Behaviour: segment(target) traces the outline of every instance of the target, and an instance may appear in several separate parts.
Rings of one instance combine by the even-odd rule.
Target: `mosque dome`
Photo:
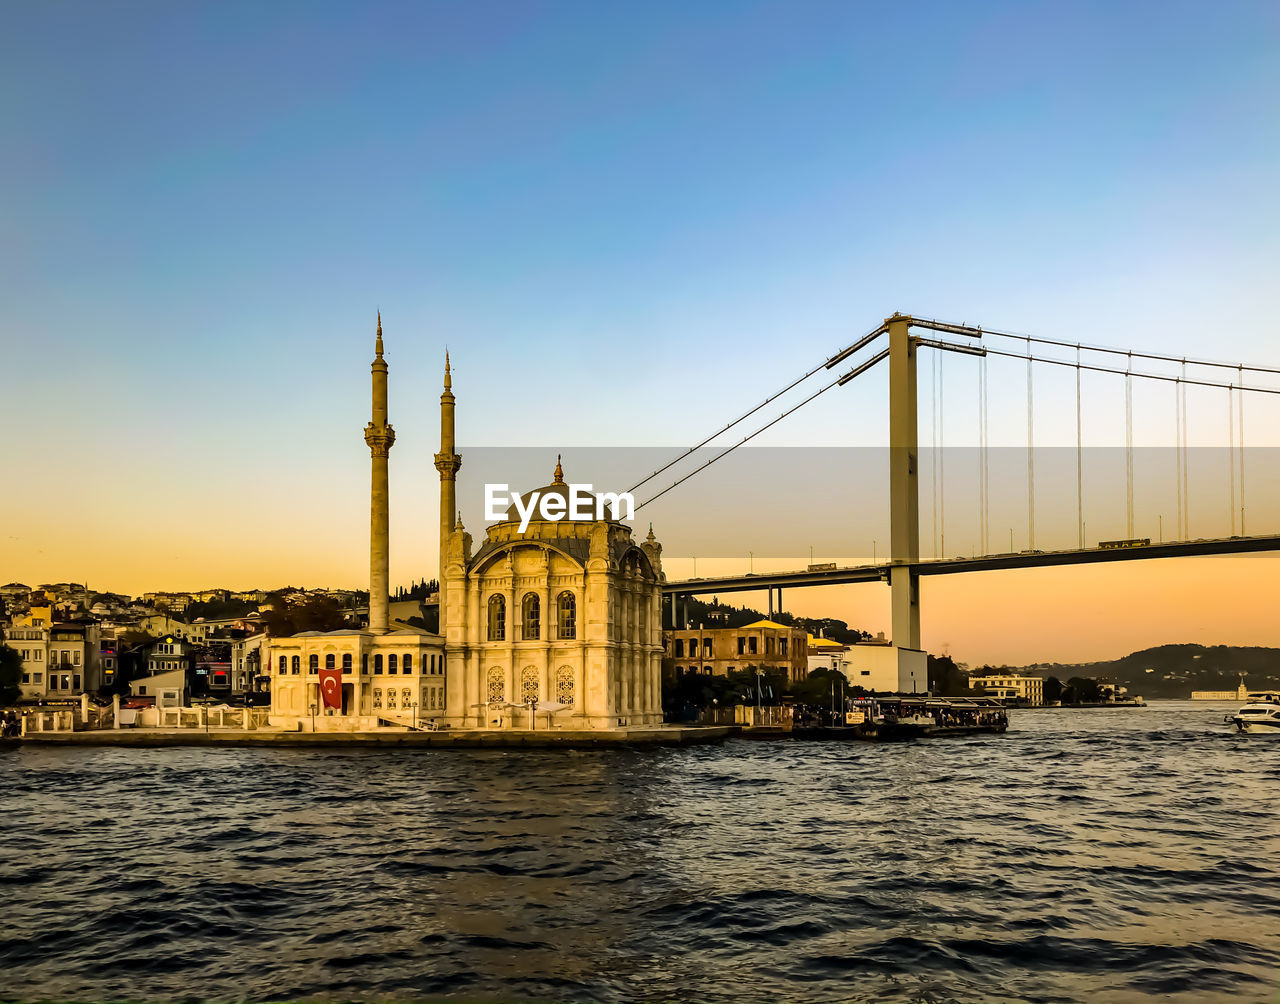
[[[527,512],[529,506],[536,498],[537,504],[541,505],[541,499],[548,496],[557,496],[564,499],[566,515],[557,522],[594,522],[594,512],[595,500],[593,496],[586,505],[593,515],[589,520],[573,520],[570,515],[570,489],[564,479],[560,456],[558,454],[552,482],[548,485],[522,494],[520,504]],[[507,508],[504,521],[520,523],[521,515],[515,502]],[[540,512],[534,509],[533,521],[542,519]],[[580,492],[579,499],[583,498]]]

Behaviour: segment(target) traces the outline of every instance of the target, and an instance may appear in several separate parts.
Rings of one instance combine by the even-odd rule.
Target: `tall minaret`
[[[446,554],[449,536],[454,528],[454,518],[456,510],[456,475],[461,466],[462,457],[454,452],[455,441],[454,396],[451,389],[451,376],[449,356],[446,350],[443,391],[441,398],[441,450],[435,457],[435,464],[440,474],[439,596],[439,633],[444,636],[445,630],[446,593],[445,576]]]
[[[372,420],[365,429],[365,439],[370,448],[372,457],[369,630],[376,635],[388,631],[389,578],[389,488],[388,465],[389,451],[395,440],[395,431],[388,422],[387,364],[383,357],[383,339],[379,310],[376,339],[376,357],[372,364]]]

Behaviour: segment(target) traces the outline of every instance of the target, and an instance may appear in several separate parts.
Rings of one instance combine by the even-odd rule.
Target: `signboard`
[[[845,712],[845,721],[846,725],[859,725],[864,723],[866,717],[864,712],[860,710],[854,710]]]

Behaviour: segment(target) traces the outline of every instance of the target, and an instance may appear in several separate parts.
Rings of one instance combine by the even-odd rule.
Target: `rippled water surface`
[[[1121,1000],[1142,998],[1275,1000],[1280,979],[1280,738],[1231,736],[1220,722],[1228,706],[1161,703],[1144,710],[1015,711],[1008,735],[887,745],[745,741],[681,750],[542,751],[138,750],[25,748],[0,753],[0,998],[98,1000],[351,998],[815,1000]]]

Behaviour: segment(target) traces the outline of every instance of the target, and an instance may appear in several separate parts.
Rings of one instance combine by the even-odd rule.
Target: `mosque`
[[[388,373],[379,314],[372,371],[372,419],[363,432],[371,454],[370,599],[368,629],[305,633],[269,640],[267,663],[272,668],[270,725],[290,730],[353,731],[400,728],[605,730],[661,724],[661,548],[652,531],[638,544],[627,526],[615,519],[533,519],[522,532],[515,504],[475,548],[457,509],[456,480],[463,459],[455,450],[455,400],[447,352],[441,401],[441,448],[434,461],[440,477],[440,635],[389,618],[389,454],[397,436],[388,421]],[[569,497],[559,457],[551,483],[537,492]]]

